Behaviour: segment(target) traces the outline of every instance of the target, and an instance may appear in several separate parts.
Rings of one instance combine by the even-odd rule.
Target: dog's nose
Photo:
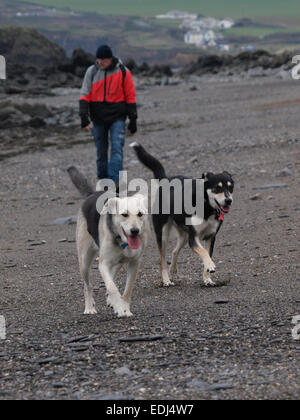
[[[135,228],[132,228],[131,231],[131,236],[134,237],[138,236],[139,232],[139,229]]]
[[[231,205],[232,203],[232,199],[230,198],[226,198],[225,201],[226,206],[227,205]]]

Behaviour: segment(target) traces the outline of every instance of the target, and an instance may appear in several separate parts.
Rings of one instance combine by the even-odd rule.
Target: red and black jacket
[[[82,127],[87,126],[90,122],[90,118],[94,123],[105,124],[110,124],[118,120],[125,120],[128,115],[130,120],[137,119],[136,92],[131,72],[123,65],[119,59],[113,57],[112,65],[106,70],[101,70],[97,63],[89,67],[85,75],[81,90],[80,105],[80,115],[82,122]]]

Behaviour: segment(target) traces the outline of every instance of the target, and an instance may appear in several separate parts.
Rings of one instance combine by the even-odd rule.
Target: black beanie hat
[[[106,45],[101,45],[97,50],[96,56],[98,59],[102,59],[111,58],[113,57],[112,51],[110,47]]]

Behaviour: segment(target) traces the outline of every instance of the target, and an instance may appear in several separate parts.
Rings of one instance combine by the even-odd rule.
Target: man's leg
[[[108,178],[108,129],[104,125],[100,124],[95,124],[94,122],[94,126],[92,132],[97,151],[97,173],[98,179],[104,179]]]
[[[109,178],[115,182],[119,182],[119,171],[123,171],[123,149],[125,141],[125,121],[121,120],[113,123],[110,127],[110,132],[111,150],[110,161],[108,167],[108,174]]]

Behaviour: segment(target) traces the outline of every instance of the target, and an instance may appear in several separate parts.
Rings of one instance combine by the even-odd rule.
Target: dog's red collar
[[[223,212],[219,212],[218,219],[220,221],[224,221],[224,213]]]

